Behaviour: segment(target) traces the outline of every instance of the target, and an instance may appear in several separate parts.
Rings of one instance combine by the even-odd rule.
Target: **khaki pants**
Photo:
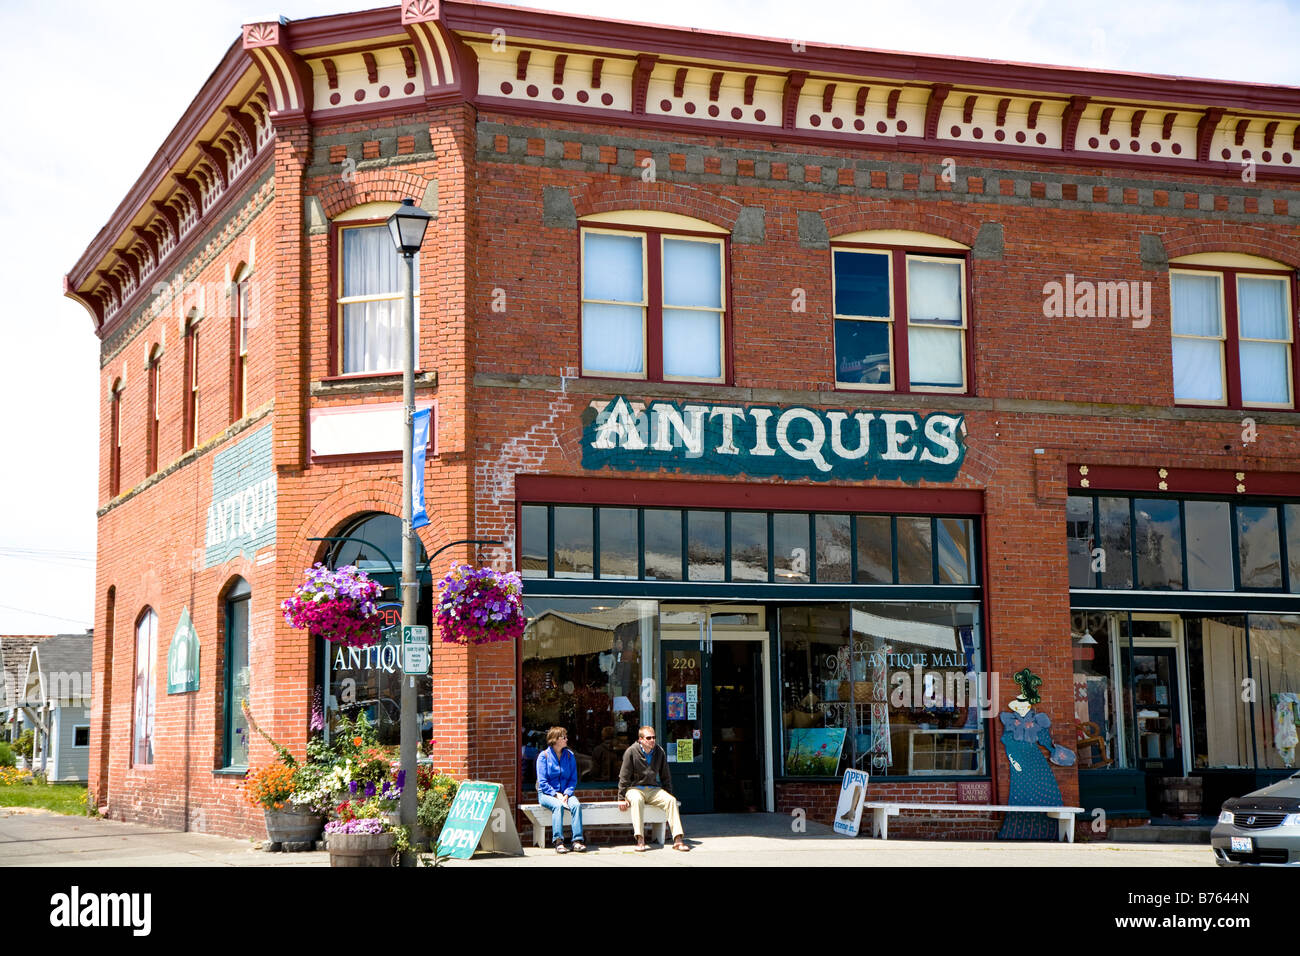
[[[677,800],[665,790],[656,787],[643,790],[636,788],[629,788],[625,794],[630,806],[634,836],[644,836],[644,809],[646,804],[660,808],[666,812],[668,825],[674,838],[681,836],[683,832]]]

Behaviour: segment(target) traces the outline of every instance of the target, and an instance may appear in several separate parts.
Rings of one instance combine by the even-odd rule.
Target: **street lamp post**
[[[404,260],[404,298],[402,331],[403,353],[403,418],[404,422],[402,466],[402,525],[401,622],[403,627],[416,624],[418,581],[416,570],[416,535],[412,525],[412,500],[411,495],[414,434],[414,372],[415,362],[414,317],[415,257],[421,247],[431,215],[405,198],[399,208],[388,218],[387,223],[397,251]],[[400,710],[400,764],[405,774],[400,801],[400,819],[403,826],[410,828],[417,823],[417,747],[419,738],[417,724],[417,694],[414,676],[403,675]],[[415,854],[403,854],[403,866],[415,866]]]

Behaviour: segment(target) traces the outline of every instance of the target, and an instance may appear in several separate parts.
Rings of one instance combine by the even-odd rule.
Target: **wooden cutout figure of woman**
[[[1052,763],[1062,766],[1074,765],[1075,753],[1053,742],[1050,731],[1051,721],[1047,715],[1032,708],[1041,701],[1038,692],[1042,679],[1026,668],[1012,676],[1022,692],[1008,704],[1010,711],[999,714],[1004,730],[1001,738],[1010,764],[1010,784],[1007,804],[1018,806],[1061,806],[1062,797],[1042,748],[1046,749]],[[1012,840],[1054,840],[1057,834],[1057,821],[1040,813],[1007,813],[997,838]]]

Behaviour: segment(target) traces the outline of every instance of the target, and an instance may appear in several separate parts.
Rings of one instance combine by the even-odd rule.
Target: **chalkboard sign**
[[[466,781],[459,788],[439,837],[437,855],[460,859],[469,859],[480,846],[485,850],[523,856],[523,849],[518,836],[513,816],[500,784],[476,781]]]

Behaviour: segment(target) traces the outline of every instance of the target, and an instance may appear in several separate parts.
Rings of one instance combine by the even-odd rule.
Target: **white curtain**
[[[716,379],[722,376],[721,354],[723,341],[721,262],[722,244],[715,242],[665,238],[663,245],[663,363],[665,376]]]
[[[1223,327],[1220,303],[1220,277],[1216,275],[1191,275],[1171,274],[1172,324],[1176,336],[1203,336],[1202,340],[1175,337],[1173,341],[1174,392],[1176,400],[1218,402],[1225,398],[1222,368],[1222,343]]]
[[[908,307],[909,321],[908,338],[910,381],[913,386],[942,386],[961,387],[964,378],[961,285],[961,267],[959,263],[908,259]]]
[[[644,304],[643,237],[638,235],[618,235],[586,231],[584,235],[582,360],[584,370],[591,372],[643,374],[645,370],[644,347]]]
[[[403,264],[385,226],[344,229],[343,234],[343,269],[342,298],[387,295],[393,298],[358,302],[345,302],[343,309],[343,373],[392,371],[400,370],[403,362],[402,317],[403,306],[402,275]],[[417,298],[415,318],[415,340],[419,342]],[[416,255],[415,272],[418,292],[419,261]]]
[[[1240,361],[1243,401],[1249,403],[1288,403],[1291,398],[1289,384],[1290,375],[1288,317],[1286,301],[1287,283],[1282,279],[1239,277],[1238,282],[1238,306],[1240,335],[1244,339],[1265,339],[1273,342],[1241,341],[1240,346]]]
[[[135,701],[134,755],[133,764],[153,764],[152,740],[156,701],[156,686],[155,663],[157,651],[157,616],[151,609],[137,626]]]

